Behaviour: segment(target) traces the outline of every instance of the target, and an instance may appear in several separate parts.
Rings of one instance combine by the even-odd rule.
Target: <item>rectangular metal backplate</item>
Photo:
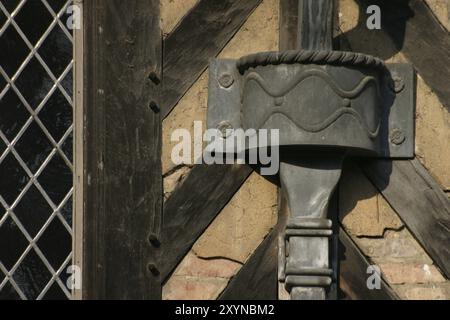
[[[387,65],[394,83],[390,85],[386,82],[381,89],[384,103],[380,133],[382,144],[379,157],[384,158],[405,159],[414,158],[415,142],[415,115],[416,93],[416,81],[414,68],[409,64],[391,64]],[[208,112],[208,128],[218,128],[224,123],[235,129],[242,127],[240,116],[241,112],[240,82],[241,76],[237,69],[235,60],[215,59],[210,62]]]
[[[382,123],[381,134],[382,141],[388,141],[382,151],[381,157],[386,158],[414,158],[415,144],[415,116],[416,94],[416,84],[415,71],[411,64],[407,64],[388,64],[387,66],[391,73],[391,76],[394,81],[392,88],[386,87],[385,97],[390,97],[385,99],[385,112]]]
[[[240,111],[240,77],[239,72],[236,66],[236,60],[222,59],[215,59],[211,61],[209,69],[209,87],[207,123],[208,128],[215,129],[219,127],[221,123],[225,122],[230,124],[231,128],[237,129],[241,128]]]

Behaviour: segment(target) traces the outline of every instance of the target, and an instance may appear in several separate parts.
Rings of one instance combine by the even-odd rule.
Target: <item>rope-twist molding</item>
[[[356,66],[377,68],[384,71],[386,68],[384,61],[378,58],[366,54],[342,51],[333,51],[289,50],[291,51],[277,52],[261,52],[243,57],[237,61],[237,67],[241,75],[248,69],[253,67],[271,65],[290,64],[312,64],[327,65],[350,66]]]

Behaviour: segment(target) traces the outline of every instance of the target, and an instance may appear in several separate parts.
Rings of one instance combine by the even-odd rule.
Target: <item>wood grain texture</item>
[[[339,234],[339,238],[341,246],[340,255],[341,253],[340,264],[340,273],[341,281],[340,286],[342,291],[352,300],[394,300],[399,299],[393,291],[383,279],[381,279],[381,285],[380,289],[376,289],[370,290],[367,286],[367,279],[371,274],[367,274],[367,268],[371,265],[360,251],[356,244],[351,239],[347,233],[341,228]]]
[[[280,0],[280,6],[279,29],[280,29],[279,36],[279,50],[282,51],[289,50],[293,50],[297,48],[298,38],[297,40],[298,28],[298,10],[294,10],[291,8],[298,8],[298,0]]]
[[[196,6],[188,13],[177,27],[167,38],[164,42],[164,86],[162,100],[162,117],[165,118],[171,111],[185,93],[195,82],[207,67],[210,59],[218,55],[228,42],[241,27],[248,17],[261,2],[261,0],[200,0]]]
[[[242,165],[196,165],[191,171],[184,182],[171,195],[164,205],[163,250],[164,251],[161,271],[163,280],[167,280],[171,273],[188,252],[192,246],[214,219],[231,199],[248,177],[252,171],[250,167]]]
[[[450,77],[450,35],[439,22],[425,2],[421,0],[409,0],[409,10],[401,5],[392,6],[396,1],[385,1],[384,5],[392,5],[383,10],[382,7],[383,17],[383,25],[396,44],[413,64],[419,73],[440,99],[440,100],[450,112],[450,87],[447,82]],[[402,31],[404,27],[404,34]]]
[[[362,169],[372,182],[380,191],[392,207],[398,214],[411,232],[437,265],[443,271],[447,278],[450,278],[450,200],[419,161],[417,159],[410,161],[386,161],[380,160],[361,163]]]
[[[298,0],[298,30],[302,30],[298,34],[298,48],[313,50],[332,50],[332,38],[333,32],[334,12],[333,8],[334,4],[333,0]]]
[[[159,237],[162,211],[161,130],[161,116],[149,108],[150,101],[159,101],[159,86],[149,80],[149,74],[161,75],[161,34],[159,26],[159,0],[93,0],[85,2],[84,14],[85,32],[85,89],[84,111],[86,120],[84,126],[85,136],[84,234],[83,299],[161,299],[160,279],[157,273],[159,250],[150,245],[149,236]],[[149,263],[154,264],[153,273],[148,269]]]
[[[382,43],[385,36],[389,36],[393,41],[397,50],[402,52],[413,65],[430,88],[434,91],[448,111],[450,111],[450,87],[447,82],[450,77],[450,34],[439,22],[431,10],[423,0],[393,0],[389,1],[377,0],[358,0],[360,7],[360,13],[364,13],[368,5],[380,5],[382,20],[382,30],[367,31],[366,22],[367,15],[360,14],[360,20],[356,29],[349,32],[347,38],[352,48],[354,42],[363,41],[362,37],[370,31],[370,39],[376,43]],[[370,50],[363,46],[358,46],[358,50],[371,54]],[[393,52],[389,55],[393,55],[397,52]],[[388,55],[382,58],[389,58]]]

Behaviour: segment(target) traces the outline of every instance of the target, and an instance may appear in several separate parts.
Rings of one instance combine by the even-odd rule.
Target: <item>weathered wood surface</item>
[[[340,255],[341,253],[340,265],[341,289],[347,296],[353,300],[393,300],[398,299],[396,295],[386,282],[381,277],[381,285],[380,289],[376,289],[370,290],[367,285],[367,279],[371,274],[367,274],[367,268],[371,265],[360,251],[356,245],[342,228],[338,234],[341,245]]]
[[[92,0],[84,2],[85,52],[85,102],[85,143],[84,148],[85,160],[84,211],[83,299],[161,299],[160,279],[156,271],[160,249],[152,247],[149,241],[149,234],[159,237],[162,209],[161,139],[161,117],[149,108],[150,101],[158,101],[160,87],[149,80],[149,74],[161,75],[161,33],[159,25],[159,0]],[[154,264],[155,268],[149,268],[149,263]]]
[[[358,26],[346,34],[347,39],[354,50],[370,54],[374,54],[373,50],[378,51],[373,45],[363,45],[369,41],[373,43],[383,43],[387,36],[394,42],[397,52],[386,52],[386,56],[381,57],[386,59],[401,51],[414,66],[421,76],[437,95],[446,108],[450,111],[450,87],[447,82],[450,77],[450,34],[439,22],[424,0],[392,0],[388,1],[378,0],[358,0],[360,7],[360,16]],[[379,5],[381,10],[382,24],[381,30],[367,30],[366,23],[367,16],[365,12],[368,5]]]
[[[333,26],[334,18],[334,0],[300,0],[298,3],[298,29],[302,32],[297,32],[298,40],[298,48],[311,49],[332,50],[332,44]]]
[[[450,277],[450,201],[447,196],[419,161],[417,159],[410,161],[384,161],[380,160],[361,163],[364,172],[372,182],[380,191],[389,203],[399,215],[408,228],[434,261],[449,279]]]
[[[166,117],[185,93],[195,82],[202,73],[206,69],[210,59],[217,56],[246,20],[256,7],[260,4],[262,0],[200,0],[164,42],[164,85],[162,103],[162,118]]]
[[[279,50],[282,51],[297,48],[298,38],[297,40],[298,28],[298,10],[292,10],[292,8],[296,8],[298,5],[298,0],[280,0],[280,4],[279,25],[280,30],[279,35]]]
[[[250,167],[243,165],[197,165],[191,171],[186,179],[172,194],[164,205],[163,250],[164,251],[161,272],[163,280],[167,278],[187,253],[195,242],[224,207],[231,199],[245,181],[252,171]]]

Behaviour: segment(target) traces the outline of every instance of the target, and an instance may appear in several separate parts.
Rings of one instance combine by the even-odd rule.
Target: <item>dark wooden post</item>
[[[82,192],[78,192],[76,217],[82,210],[81,253],[83,280],[82,299],[161,299],[161,288],[159,270],[159,256],[162,202],[161,147],[161,121],[158,109],[161,73],[161,39],[159,5],[159,0],[91,0],[84,2],[83,106],[82,126],[78,123],[78,136],[83,136],[82,151],[83,168],[78,167],[77,177],[82,177]]]
[[[332,50],[332,39],[333,33],[334,11],[333,9],[334,5],[333,0],[298,0],[298,31],[297,35],[298,39],[297,45],[298,49],[319,50]]]

